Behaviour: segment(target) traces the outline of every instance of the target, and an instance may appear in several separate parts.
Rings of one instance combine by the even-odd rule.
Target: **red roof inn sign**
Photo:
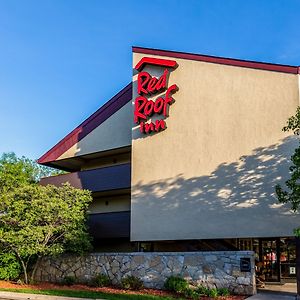
[[[143,57],[135,67],[135,69],[139,71],[137,81],[137,92],[139,96],[134,100],[134,122],[140,125],[140,132],[147,134],[153,132],[158,132],[166,128],[166,123],[164,119],[168,116],[168,108],[174,101],[171,95],[178,90],[176,83],[168,87],[169,68],[173,68],[177,67],[176,61],[172,60]],[[158,78],[149,74],[148,72],[141,72],[145,64],[149,64],[157,66],[165,67],[163,74]],[[163,118],[159,118],[154,121],[147,122],[149,118],[156,114],[157,115],[163,116]],[[166,91],[164,95],[158,97],[154,100],[148,99],[154,95],[162,93],[162,92]]]

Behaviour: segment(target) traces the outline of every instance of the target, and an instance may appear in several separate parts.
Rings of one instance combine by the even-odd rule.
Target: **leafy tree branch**
[[[287,189],[283,189],[280,185],[276,185],[275,190],[278,199],[280,203],[288,203],[291,205],[291,209],[295,212],[299,211],[300,205],[300,144],[295,150],[293,155],[291,157],[292,164],[289,168],[290,173],[290,177],[285,183]],[[297,107],[296,114],[288,119],[286,126],[282,127],[284,132],[291,131],[296,135],[300,135],[300,107]],[[294,232],[296,236],[300,237],[300,228],[295,228]]]

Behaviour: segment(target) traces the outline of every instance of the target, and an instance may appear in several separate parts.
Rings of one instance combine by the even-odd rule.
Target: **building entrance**
[[[291,237],[292,238],[271,238],[249,239],[239,239],[238,244],[238,248],[241,250],[253,250],[256,254],[256,273],[258,277],[261,281],[268,282],[295,282],[296,278],[296,243],[295,238]]]
[[[256,253],[256,273],[260,279],[266,282],[294,282],[296,278],[296,247],[294,238],[275,238],[271,239],[260,239],[253,243],[253,249]]]
[[[280,274],[282,281],[288,282],[293,281],[293,283],[296,279],[296,240],[293,238],[288,238],[284,239],[280,239]]]
[[[279,242],[279,239],[275,239],[273,240],[260,240],[260,249],[259,253],[260,259],[259,258],[260,264],[260,271],[266,282],[280,282],[280,264],[279,260],[280,254],[280,250],[278,246]]]

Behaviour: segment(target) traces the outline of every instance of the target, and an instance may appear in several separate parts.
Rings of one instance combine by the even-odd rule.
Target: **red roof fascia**
[[[257,69],[273,71],[295,74],[300,74],[300,67],[296,66],[285,65],[269,63],[265,63],[261,62],[244,60],[228,58],[196,54],[180,52],[171,51],[154,49],[138,47],[133,47],[133,52],[151,55],[167,56],[168,57],[178,58],[199,61],[228,65]]]
[[[132,99],[132,83],[130,83],[118,93],[101,107],[93,114],[82,123],[59,142],[41,157],[36,161],[40,164],[45,164],[54,161],[74,145],[77,143],[91,132]]]
[[[137,64],[135,67],[136,70],[141,71],[141,70],[146,64],[150,64],[158,66],[169,67],[173,68],[177,67],[177,65],[176,61],[172,60],[162,59],[150,57],[143,57]]]

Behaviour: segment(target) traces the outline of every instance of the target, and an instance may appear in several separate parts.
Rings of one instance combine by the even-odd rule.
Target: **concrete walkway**
[[[282,293],[278,292],[259,292],[258,294],[248,297],[247,300],[295,300],[295,294]]]
[[[296,298],[296,283],[286,283],[284,284],[280,284],[276,285],[268,284],[265,285],[265,288],[258,289],[258,294],[250,297],[246,299],[253,300],[295,300]]]
[[[36,294],[19,293],[13,292],[0,291],[0,300],[79,300],[77,299],[84,300],[93,300],[89,298],[78,298],[70,297],[52,296]],[[101,298],[97,299],[95,300],[101,300],[99,299]]]

